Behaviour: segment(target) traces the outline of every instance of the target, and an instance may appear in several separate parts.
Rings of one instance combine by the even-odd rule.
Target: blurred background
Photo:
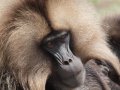
[[[95,5],[99,13],[103,15],[116,14],[118,14],[119,13],[120,15],[120,0],[88,0],[91,2]]]

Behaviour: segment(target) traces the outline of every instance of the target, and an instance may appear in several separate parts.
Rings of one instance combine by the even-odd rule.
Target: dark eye
[[[54,46],[55,45],[51,42],[48,42],[47,45],[48,48],[53,48]]]
[[[66,35],[62,35],[59,39],[60,41],[64,43],[65,41]]]
[[[66,35],[62,35],[61,38],[61,39],[65,39]]]

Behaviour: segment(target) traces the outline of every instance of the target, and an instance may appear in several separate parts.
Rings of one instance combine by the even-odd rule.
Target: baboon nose
[[[64,61],[63,64],[65,65],[69,65],[69,61]]]
[[[69,61],[63,61],[64,66],[65,65],[69,65],[72,61],[72,59],[67,60]]]
[[[72,62],[72,59],[69,59],[69,62]]]

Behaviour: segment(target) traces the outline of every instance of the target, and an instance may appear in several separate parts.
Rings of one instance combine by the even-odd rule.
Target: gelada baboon
[[[46,81],[52,70],[51,58],[45,54],[41,47],[41,42],[44,37],[45,36],[49,33],[54,30],[59,31],[63,30],[71,32],[73,41],[74,53],[78,56],[80,56],[83,62],[85,62],[92,58],[97,60],[98,59],[106,60],[110,65],[112,65],[116,72],[120,75],[120,68],[118,59],[111,51],[106,41],[106,35],[103,31],[101,26],[100,21],[96,15],[96,14],[93,7],[85,0],[1,0],[0,7],[0,70],[1,82],[0,82],[2,90],[8,89],[9,90],[17,90],[21,87],[25,90],[45,90],[45,87]]]

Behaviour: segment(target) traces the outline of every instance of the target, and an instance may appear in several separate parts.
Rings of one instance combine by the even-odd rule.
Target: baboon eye
[[[51,42],[48,42],[47,45],[48,48],[53,48],[54,46],[55,45]]]
[[[62,38],[60,39],[64,39],[66,36],[66,35],[64,35],[60,37]]]
[[[65,41],[65,39],[66,35],[62,35],[64,36],[61,36],[59,40],[64,43]]]

